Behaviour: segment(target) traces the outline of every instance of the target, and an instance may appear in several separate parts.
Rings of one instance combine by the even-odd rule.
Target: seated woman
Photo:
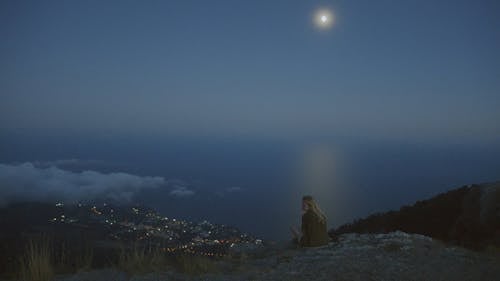
[[[299,232],[293,228],[291,229],[295,239],[293,240],[302,247],[315,247],[325,245],[330,241],[329,237],[327,233],[326,217],[312,197],[313,196],[304,196],[302,199],[302,208],[303,212],[302,219],[301,232]]]

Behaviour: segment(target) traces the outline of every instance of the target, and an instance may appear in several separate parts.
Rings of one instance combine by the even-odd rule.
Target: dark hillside
[[[426,235],[440,240],[475,249],[481,249],[490,244],[500,246],[500,183],[487,184],[466,186],[440,194],[427,200],[418,201],[411,206],[402,206],[400,210],[374,214],[362,219],[356,220],[352,223],[346,224],[330,231],[330,235],[336,235],[353,232],[358,233],[386,233],[398,230],[406,232]]]

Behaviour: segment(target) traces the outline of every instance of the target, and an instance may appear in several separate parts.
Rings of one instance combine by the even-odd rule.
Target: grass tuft
[[[36,241],[30,240],[27,245],[26,250],[20,261],[21,267],[20,273],[20,277],[22,281],[48,281],[52,280],[54,275],[54,271],[52,263],[52,257],[51,244],[48,238],[41,238],[40,241]]]
[[[190,255],[180,255],[176,257],[176,267],[179,272],[187,274],[194,275],[216,272],[216,266],[215,261],[209,258],[205,257],[196,256]]]
[[[122,248],[120,253],[118,257],[118,261],[115,267],[120,270],[125,272],[130,275],[145,274],[145,273],[156,272],[168,269],[169,265],[168,261],[165,255],[160,248],[147,248],[134,245],[133,249],[128,249]]]
[[[93,251],[91,247],[85,247],[82,253],[75,258],[75,267],[77,271],[81,272],[90,270],[92,267],[93,259],[94,255]]]

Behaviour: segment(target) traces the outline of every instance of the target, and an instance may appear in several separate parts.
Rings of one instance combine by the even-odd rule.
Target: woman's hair
[[[326,217],[315,201],[312,196],[308,195],[304,195],[306,196],[303,196],[302,200],[308,207],[312,212],[316,214],[319,219],[320,222],[322,223],[326,223]]]

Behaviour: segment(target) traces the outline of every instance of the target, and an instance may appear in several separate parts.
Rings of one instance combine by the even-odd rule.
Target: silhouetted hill
[[[405,232],[426,235],[447,242],[475,249],[481,249],[488,245],[500,246],[500,182],[466,186],[440,194],[428,200],[418,201],[411,206],[402,206],[400,210],[374,214],[367,217],[339,227],[329,232],[333,236],[346,233],[386,233],[399,230]]]

